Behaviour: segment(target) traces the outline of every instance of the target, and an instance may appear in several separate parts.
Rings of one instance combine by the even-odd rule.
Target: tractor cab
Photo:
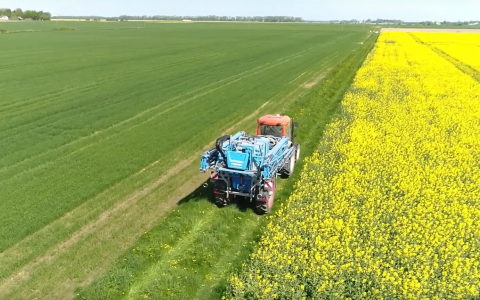
[[[257,131],[257,135],[271,135],[277,137],[287,137],[293,142],[295,137],[294,133],[294,129],[298,127],[296,122],[291,122],[291,118],[287,116],[273,115],[266,115],[259,118],[258,121]]]

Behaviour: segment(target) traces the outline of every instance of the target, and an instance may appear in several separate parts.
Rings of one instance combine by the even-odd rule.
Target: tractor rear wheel
[[[219,208],[228,206],[229,202],[226,198],[225,194],[221,194],[223,195],[216,195],[215,198],[215,203]]]
[[[228,205],[230,201],[228,200],[231,200],[226,197],[226,183],[223,181],[216,181],[214,185],[215,203],[218,207],[224,207]]]
[[[258,215],[263,215],[268,214],[269,211],[268,206],[268,199],[269,197],[268,192],[264,192],[266,191],[262,192],[262,198],[261,200],[257,200],[255,204],[255,210]],[[266,200],[263,200],[264,199]]]
[[[289,161],[288,162],[287,166],[285,166],[282,170],[282,174],[284,177],[289,178],[293,173],[296,161],[296,157],[295,153],[293,154],[292,154]]]
[[[270,213],[271,209],[273,205],[275,193],[276,184],[274,180],[273,179],[270,183],[271,187],[266,187],[261,193],[261,199],[256,201],[255,206],[256,213],[260,215],[264,215]],[[270,192],[272,193],[270,196]]]
[[[297,162],[299,160],[300,156],[300,145],[298,144],[296,144],[295,158],[295,162]]]

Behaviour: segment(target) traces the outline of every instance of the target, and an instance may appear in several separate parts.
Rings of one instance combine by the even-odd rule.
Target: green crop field
[[[329,114],[368,51],[374,37],[368,39],[368,28],[293,24],[159,24],[88,22],[7,22],[0,26],[0,77],[0,299],[71,299],[76,293],[79,298],[117,299],[124,296],[129,299],[167,295],[172,299],[209,299],[221,295],[223,284],[230,272],[241,264],[261,230],[264,218],[238,207],[218,209],[208,201],[208,189],[201,186],[209,176],[198,172],[201,152],[212,147],[217,137],[243,130],[252,131],[257,117],[266,113],[288,113],[301,121],[300,139],[307,145],[310,135],[320,134]]]

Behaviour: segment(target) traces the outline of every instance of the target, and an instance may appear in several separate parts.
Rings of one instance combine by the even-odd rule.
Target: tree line
[[[467,25],[480,25],[480,20],[475,21],[475,20],[471,21],[466,21],[452,22],[444,21],[439,24],[444,25],[454,25],[458,26]],[[430,25],[429,23],[428,25]]]
[[[20,18],[24,19],[41,20],[50,20],[51,18],[51,13],[49,12],[30,10],[26,10],[24,11],[20,8],[18,8],[14,10],[8,9],[0,9],[0,16],[6,16],[12,19]]]
[[[115,19],[126,20],[161,20],[180,21],[184,20],[201,21],[229,21],[246,22],[250,21],[257,22],[303,22],[303,19],[300,17],[282,16],[238,16],[234,17],[230,16],[217,16],[213,15],[207,16],[177,16],[159,15],[149,16],[145,15],[141,16],[122,15],[117,17],[108,17],[110,18],[95,16],[59,16],[55,18],[63,19],[79,19],[77,18],[94,20],[97,19],[104,19],[111,20]]]

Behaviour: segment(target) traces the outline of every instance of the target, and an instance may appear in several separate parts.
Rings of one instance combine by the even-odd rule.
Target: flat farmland
[[[193,242],[197,250],[214,241],[227,242],[232,251],[251,241],[261,219],[234,208],[219,211],[207,201],[185,202],[186,215],[178,218],[178,211],[168,214],[182,198],[187,197],[206,180],[205,175],[198,172],[200,153],[210,147],[219,135],[254,129],[256,117],[265,113],[283,113],[300,102],[333,70],[366,41],[367,34],[360,29],[310,25],[258,24],[144,24],[142,28],[132,28],[133,24],[111,23],[65,22],[70,30],[55,30],[64,25],[46,23],[1,23],[0,27],[10,33],[0,35],[0,266],[0,299],[30,299],[34,298],[71,299],[76,288],[87,285],[100,276],[145,233],[155,226],[165,227],[155,244],[159,247],[168,244],[159,242],[179,228],[192,234],[176,248],[180,251]],[[209,296],[212,291],[205,287],[208,276],[202,273],[202,278],[195,278],[189,297]],[[237,258],[224,251],[218,259],[223,262],[206,270],[212,274],[226,277],[222,270]],[[234,232],[245,225],[236,218],[250,218],[245,233]],[[148,275],[154,278],[167,267],[157,265]],[[142,296],[142,286],[137,285],[136,297]],[[211,235],[203,242],[201,234],[210,231]],[[228,229],[228,221],[235,225]]]

